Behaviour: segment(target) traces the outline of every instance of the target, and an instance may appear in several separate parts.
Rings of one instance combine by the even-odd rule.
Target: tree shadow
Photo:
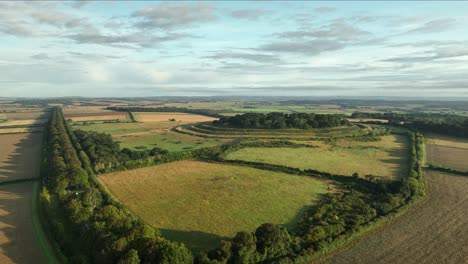
[[[33,183],[22,183],[12,184],[0,187],[0,263],[47,263],[35,235],[32,219],[32,207]]]
[[[231,238],[227,237],[224,237],[214,234],[198,231],[187,231],[168,229],[163,229],[159,229],[164,237],[172,241],[180,242],[185,244],[185,246],[195,252],[205,251],[216,248],[220,245],[222,240],[227,240]]]
[[[398,136],[395,143],[403,145],[403,149],[389,149],[385,151],[389,154],[390,158],[386,159],[379,160],[384,163],[391,164],[396,164],[399,166],[390,169],[388,175],[398,175],[397,178],[399,179],[407,176],[409,167],[410,151],[409,141],[406,137],[402,136]],[[387,178],[389,177],[384,177]]]
[[[23,134],[16,134],[0,135],[0,144],[2,153],[0,153],[0,183],[15,180],[34,178],[40,177],[40,166],[42,146],[42,133],[25,133]],[[14,145],[10,144],[10,142],[14,140],[19,140]]]

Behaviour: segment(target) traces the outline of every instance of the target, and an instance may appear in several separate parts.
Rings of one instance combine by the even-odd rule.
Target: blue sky
[[[38,2],[0,1],[0,96],[48,97],[53,96],[197,96],[216,95],[361,96],[468,97],[468,4],[464,2],[401,2],[378,1],[296,2],[254,2],[218,1],[200,2],[112,1]]]

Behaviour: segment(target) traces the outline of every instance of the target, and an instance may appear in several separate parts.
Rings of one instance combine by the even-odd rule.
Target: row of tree
[[[223,117],[218,120],[213,121],[214,124],[224,126],[240,128],[251,128],[274,129],[296,128],[300,129],[317,128],[325,128],[349,125],[349,122],[340,115],[304,113],[296,113],[288,114],[276,112],[266,114],[260,113],[248,113],[240,115],[236,115],[231,117]]]
[[[68,129],[60,108],[54,108],[50,122],[47,130],[46,171],[43,178],[43,189],[40,195],[42,208],[53,237],[71,263],[193,263],[192,253],[183,245],[169,241],[163,238],[158,231],[150,227],[134,217],[125,209],[112,199],[94,178],[91,162],[73,133]]]

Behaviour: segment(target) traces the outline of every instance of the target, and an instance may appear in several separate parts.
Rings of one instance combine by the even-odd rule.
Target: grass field
[[[427,157],[429,164],[450,168],[461,171],[468,171],[468,164],[467,160],[468,156],[468,140],[466,139],[439,135],[433,134],[427,134],[426,137]]]
[[[175,125],[182,124],[182,122],[161,121],[162,122],[134,123],[97,124],[73,126],[74,129],[80,129],[88,131],[95,131],[103,133],[108,133],[112,135],[115,141],[119,142],[121,146],[133,149],[151,149],[156,146],[157,146],[170,151],[182,151],[223,144],[226,140],[214,138],[215,139],[210,139],[183,134],[170,131],[170,128]]]
[[[467,222],[468,216],[468,197],[466,193],[468,186],[468,177],[432,172],[426,173],[428,200],[422,204],[415,207],[377,232],[366,237],[331,257],[322,263],[403,263],[407,264],[432,263],[467,263],[468,249],[468,226]]]
[[[42,138],[42,133],[24,133],[22,134],[16,134],[0,135],[0,182],[29,178],[35,178],[39,176],[39,172],[40,156],[42,150],[41,146]]]
[[[145,221],[156,228],[160,228],[169,239],[186,243],[190,247],[196,249],[206,249],[216,246],[222,238],[231,237],[241,230],[252,231],[261,224],[267,222],[285,224],[290,228],[294,227],[302,211],[318,199],[319,195],[327,192],[327,184],[316,179],[238,166],[190,161],[181,161],[152,167],[104,175],[100,176],[101,180],[114,196]]]
[[[305,169],[311,169],[345,175],[350,175],[356,172],[362,176],[370,174],[377,176],[398,177],[405,176],[407,172],[407,160],[408,150],[406,137],[398,135],[391,135],[387,136],[383,136],[381,141],[373,142],[366,142],[354,141],[347,139],[340,139],[334,142],[328,143],[320,141],[311,141],[301,142],[317,147],[311,148],[246,148],[228,154],[226,159],[237,160],[243,160],[284,165]]]
[[[183,113],[179,113],[147,112],[136,112],[137,117],[139,121],[144,122],[161,122],[168,121],[171,119],[175,119],[175,121],[191,123],[194,122],[199,122],[212,121],[218,119],[216,118],[200,115]]]

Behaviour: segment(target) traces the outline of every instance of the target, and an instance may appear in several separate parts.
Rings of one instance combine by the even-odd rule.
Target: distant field
[[[428,192],[428,201],[415,207],[375,233],[370,235],[323,261],[323,263],[394,263],[398,264],[441,263],[467,263],[468,249],[468,197],[465,193],[468,189],[468,177],[459,176],[429,171],[426,175]]]
[[[160,228],[168,238],[185,243],[192,248],[210,248],[216,246],[222,238],[231,237],[241,230],[252,231],[261,224],[266,222],[284,224],[291,228],[295,226],[302,211],[318,199],[319,195],[327,192],[327,183],[311,178],[255,169],[247,167],[191,161],[181,161],[152,167],[103,175],[99,178],[109,189],[114,196],[145,221],[155,227]]]
[[[73,121],[85,121],[106,120],[129,120],[130,118],[129,114],[125,112],[97,112],[97,113],[71,114],[66,114],[65,117],[66,119],[70,119]]]
[[[181,113],[174,113],[152,112],[136,112],[138,113],[134,113],[137,115],[138,121],[145,122],[158,122],[169,121],[169,119],[174,119],[177,121],[186,122],[190,123],[191,122],[199,122],[212,121],[218,119],[216,118],[201,115]]]
[[[373,142],[364,142],[341,139],[331,143],[325,143],[321,141],[306,141],[306,143],[317,147],[311,148],[246,148],[228,154],[226,159],[237,160],[243,160],[283,165],[305,169],[311,169],[345,175],[351,175],[355,172],[362,176],[370,174],[377,176],[384,176],[398,178],[407,175],[407,167],[408,145],[406,137],[398,135],[391,135],[387,136],[383,136],[381,141]]]
[[[97,124],[73,126],[74,129],[81,129],[87,131],[94,131],[111,134],[115,141],[119,142],[122,148],[141,149],[151,149],[157,146],[158,147],[171,151],[181,151],[197,149],[197,148],[213,146],[222,144],[228,140],[222,139],[211,139],[183,134],[170,131],[170,128],[177,125],[182,124],[182,122],[160,121],[162,122],[134,123]]]
[[[39,167],[42,148],[41,149],[42,133],[25,133],[23,134],[16,134],[0,135],[0,182],[29,178],[39,177]]]
[[[453,137],[443,136],[432,134],[427,134],[426,137],[427,157],[429,164],[438,166],[447,167],[457,170],[464,171],[468,171],[468,140],[466,139]]]
[[[114,112],[110,110],[105,110],[106,106],[66,106],[62,108],[65,115],[81,114],[86,113],[110,113]]]

